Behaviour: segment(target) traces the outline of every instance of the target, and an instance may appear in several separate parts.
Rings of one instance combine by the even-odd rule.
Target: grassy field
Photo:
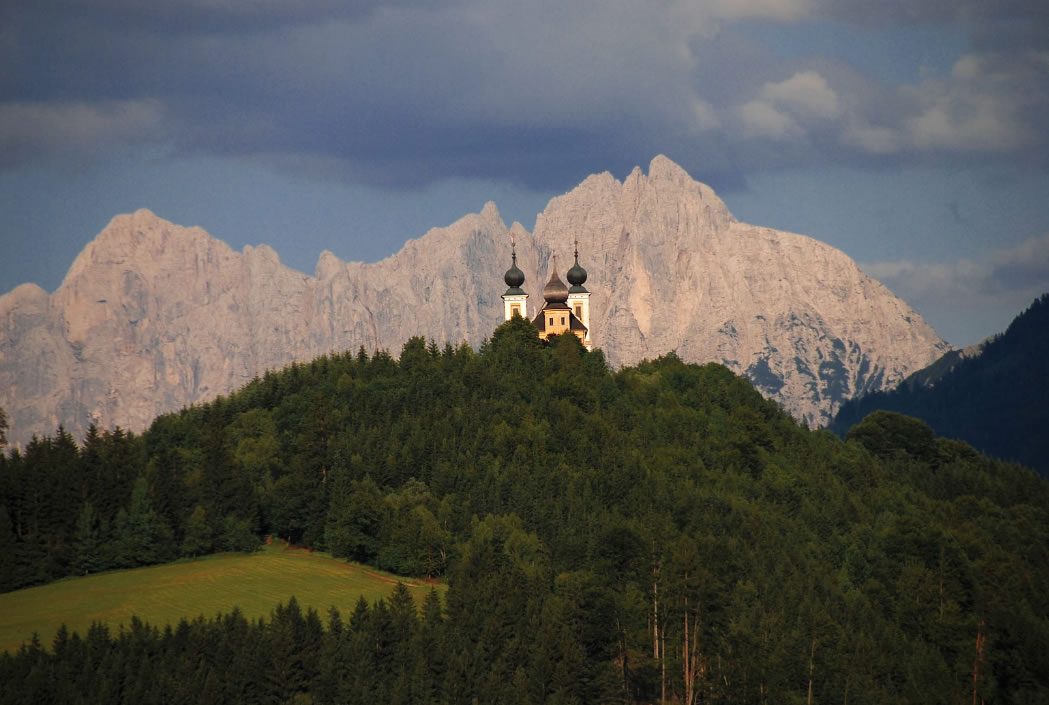
[[[327,609],[334,605],[347,617],[362,594],[369,602],[388,597],[398,579],[364,567],[334,559],[326,554],[289,550],[274,544],[255,554],[222,554],[189,561],[70,579],[0,595],[0,650],[15,650],[35,632],[48,649],[61,623],[83,635],[92,621],[104,622],[114,629],[129,622],[132,615],[159,626],[202,615],[210,617],[238,606],[248,619],[267,617],[274,607],[294,595],[304,610],[308,607],[316,608],[325,622]],[[430,586],[404,581],[420,603]]]

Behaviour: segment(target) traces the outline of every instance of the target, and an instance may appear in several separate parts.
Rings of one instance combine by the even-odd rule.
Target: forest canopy
[[[441,577],[450,583],[445,602],[391,627],[395,596],[347,617],[275,613],[269,625],[244,625],[234,615],[190,624],[172,633],[139,629],[164,657],[145,665],[128,655],[123,665],[163,679],[164,663],[184,663],[191,633],[224,644],[224,656],[192,664],[193,678],[224,683],[271,639],[306,639],[300,677],[277,701],[309,696],[316,702],[343,702],[367,681],[390,702],[782,702],[917,703],[962,701],[1037,702],[1049,699],[1049,607],[1049,485],[1028,469],[987,459],[962,442],[939,439],[923,421],[885,412],[870,416],[841,440],[829,432],[806,429],[721,365],[687,365],[672,354],[615,372],[571,335],[543,343],[528,322],[515,319],[499,327],[478,350],[411,339],[396,360],[386,352],[330,355],[267,374],[227,397],[160,417],[144,435],[92,430],[80,446],[63,430],[0,459],[0,537],[13,561],[3,588],[12,589],[73,575],[225,550],[251,550],[267,534],[405,575]],[[0,677],[19,681],[62,664],[60,653],[79,653],[77,669],[89,662],[87,646],[61,643],[0,658]],[[86,640],[117,661],[131,635],[95,634]],[[222,630],[244,635],[242,650]]]

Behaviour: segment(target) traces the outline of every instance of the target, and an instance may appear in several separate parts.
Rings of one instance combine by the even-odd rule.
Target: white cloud
[[[761,87],[758,97],[743,104],[739,109],[743,127],[743,135],[747,138],[767,138],[777,140],[790,140],[802,137],[816,123],[823,123],[838,118],[842,112],[838,97],[822,75],[813,71],[801,71],[780,82],[767,82]]]
[[[710,103],[695,96],[692,102],[692,114],[694,118],[694,128],[698,131],[704,131],[716,128],[720,125],[720,121],[714,108]]]
[[[790,116],[767,102],[759,100],[755,100],[745,103],[739,110],[743,125],[743,133],[745,137],[769,138],[780,140],[792,138],[802,135],[802,130]]]
[[[855,147],[866,153],[878,155],[891,154],[899,151],[902,145],[901,138],[897,131],[883,126],[872,126],[860,119],[849,121],[842,133],[842,140],[843,144]]]
[[[783,106],[800,115],[823,119],[833,119],[839,117],[842,111],[837,94],[828,84],[823,76],[813,71],[802,71],[779,83],[766,83],[761,90],[762,98],[772,104]]]
[[[1022,50],[1015,52],[972,52],[958,58],[947,77],[929,73],[916,83],[893,86],[868,85],[851,93],[842,103],[847,103],[840,138],[841,144],[872,155],[907,154],[918,159],[934,159],[939,155],[1005,156],[1047,148],[1046,134],[1042,126],[1049,117],[1049,53]]]
[[[1030,111],[1045,112],[1049,104],[1049,64],[1042,60],[1039,52],[1022,52],[1014,55],[998,53],[966,54],[956,60],[949,80],[929,79],[905,90],[920,106],[919,112],[905,120],[903,127],[915,147],[922,150],[968,151],[1008,153],[1036,144],[1039,140],[1040,127],[1031,123]]]
[[[860,268],[884,284],[928,318],[937,313],[944,317],[977,316],[998,321],[997,326],[1002,327],[1034,299],[1049,290],[1049,232],[1007,248],[992,249],[978,262],[966,258],[941,262],[919,262],[907,259],[863,264]],[[1001,330],[987,330],[984,334],[989,335]],[[953,341],[965,344],[977,341]]]

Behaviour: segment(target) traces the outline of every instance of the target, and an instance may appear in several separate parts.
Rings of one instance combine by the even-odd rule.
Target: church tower
[[[569,288],[560,278],[557,271],[556,256],[553,261],[553,269],[550,279],[543,290],[545,303],[533,322],[538,330],[540,339],[547,340],[550,336],[570,333],[575,334],[589,351],[588,330],[581,320],[577,317],[567,302],[570,295]],[[583,276],[585,280],[585,271]]]
[[[516,249],[515,242],[512,238],[512,267],[505,272],[504,281],[509,287],[502,296],[504,303],[504,320],[509,321],[515,314],[524,318],[528,317],[526,306],[528,296],[521,287],[525,280],[524,274],[516,265]]]
[[[583,285],[587,278],[587,272],[578,263],[578,240],[574,241],[575,249],[575,263],[568,271],[566,275],[569,285],[567,303],[574,315],[582,324],[585,330],[585,335],[581,339],[587,350],[592,350],[592,345],[590,334],[590,326],[589,303],[590,293]]]

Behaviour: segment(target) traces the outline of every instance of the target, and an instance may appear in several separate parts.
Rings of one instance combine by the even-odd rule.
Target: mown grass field
[[[267,617],[278,602],[286,602],[293,594],[303,608],[314,607],[325,621],[328,608],[335,605],[347,619],[361,594],[370,602],[388,597],[399,578],[332,558],[326,554],[287,550],[275,543],[254,554],[221,554],[183,562],[69,579],[0,595],[0,651],[16,650],[36,632],[47,649],[61,623],[83,636],[91,623],[99,620],[115,631],[121,623],[128,624],[132,615],[157,626],[177,623],[180,618],[210,617],[238,606],[248,619]],[[403,581],[420,603],[431,586],[407,580]]]

